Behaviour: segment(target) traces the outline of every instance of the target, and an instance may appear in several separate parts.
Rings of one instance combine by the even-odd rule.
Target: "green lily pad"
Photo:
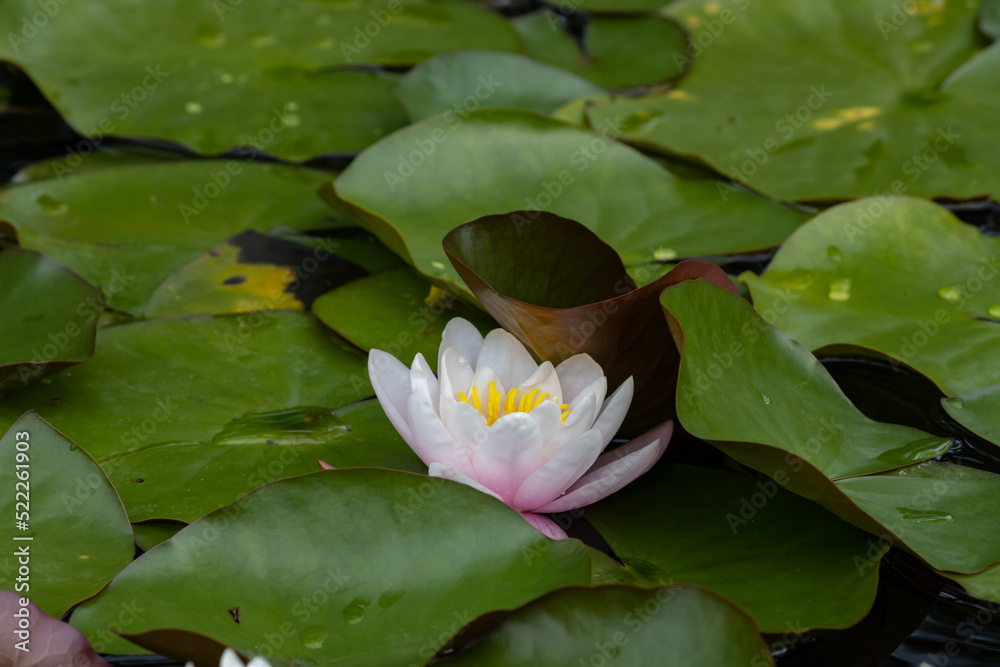
[[[959,396],[943,400],[942,405],[951,417],[978,435],[991,442],[1000,445],[1000,385],[994,385]]]
[[[194,523],[126,568],[98,597],[76,609],[71,620],[101,651],[128,651],[128,644],[103,629],[113,622],[130,634],[167,628],[195,631],[241,651],[305,665],[356,665],[370,667],[424,663],[465,624],[487,612],[518,607],[553,589],[590,582],[590,557],[577,540],[552,542],[500,501],[461,484],[408,473],[371,469],[326,471],[277,481]],[[126,625],[116,618],[126,601],[146,610]]]
[[[0,441],[0,480],[7,491],[0,502],[5,548],[0,558],[0,588],[20,593],[31,600],[49,615],[58,618],[74,605],[94,595],[132,560],[134,553],[132,532],[124,508],[115,490],[93,458],[36,414],[29,411],[14,423]]]
[[[868,552],[870,535],[844,522],[813,503],[783,489],[784,475],[772,480],[689,466],[660,466],[615,495],[586,509],[585,518],[594,524],[624,562],[640,571],[650,566],[674,583],[695,583],[727,597],[753,617],[763,632],[782,633],[792,618],[798,628],[846,628],[858,622],[871,608],[878,584],[878,566],[859,571],[854,558]],[[875,566],[884,547],[875,547]]]
[[[28,408],[44,409],[47,420],[62,431],[70,434],[102,464],[108,459],[157,444],[189,442],[208,443],[241,427],[274,437],[284,434],[283,423],[268,422],[267,416],[292,411],[318,412],[348,404],[373,395],[363,357],[337,338],[310,315],[285,311],[267,311],[243,315],[211,316],[200,315],[153,320],[100,329],[94,359],[6,397],[0,407],[0,427],[7,427]],[[288,426],[292,434],[303,427],[293,420]]]
[[[994,565],[978,573],[961,575],[952,573],[944,573],[964,587],[972,595],[983,600],[1000,603],[1000,565]]]
[[[935,204],[914,198],[870,198],[829,209],[802,227],[783,244],[763,275],[742,274],[758,309],[767,319],[810,349],[844,343],[877,350],[922,372],[950,396],[1000,383],[1000,367],[982,361],[1000,355],[1000,281],[994,280],[1000,271],[1000,239],[988,237]]]
[[[509,108],[529,110],[544,114],[549,114],[573,99],[602,93],[603,89],[573,74],[517,54],[485,51],[470,51],[439,55],[417,66],[404,77],[397,88],[397,93],[412,120],[417,121],[450,111],[453,115],[481,108]]]
[[[678,25],[665,17],[648,15],[632,16],[590,16],[586,23],[583,48],[563,27],[563,20],[554,12],[543,10],[514,18],[513,24],[523,38],[528,55],[537,61],[549,64],[579,75],[606,89],[619,89],[660,82],[676,78],[684,69],[674,54],[685,52],[686,36]]]
[[[854,407],[815,357],[785,334],[770,325],[740,297],[698,279],[669,288],[660,296],[682,358],[677,391],[677,415],[687,432],[708,441],[738,461],[775,478],[786,475],[786,489],[817,502],[844,519],[878,536],[878,543],[905,546],[939,570],[973,573],[1000,560],[1000,519],[992,509],[1000,498],[996,479],[955,479],[938,469],[912,466],[945,453],[952,442],[909,427],[872,421]],[[880,472],[891,473],[880,477],[861,477]],[[870,558],[858,568],[875,566]],[[901,498],[902,488],[911,495]]]
[[[211,249],[174,273],[155,290],[147,302],[144,313],[147,318],[197,313],[218,314],[252,312],[258,310],[306,310],[316,297],[334,287],[366,275],[366,271],[349,260],[330,252],[336,249],[332,246],[312,248],[298,243],[248,230]]]
[[[0,295],[0,339],[4,343],[0,350],[0,388],[26,384],[33,378],[88,360],[93,353],[98,316],[104,307],[104,299],[100,289],[91,285],[57,262],[33,251],[11,248],[0,252],[0,284],[5,288]]]
[[[175,0],[137,5],[121,0],[105,5],[86,3],[59,5],[58,16],[39,29],[31,21],[40,8],[33,0],[6,3],[0,22],[9,26],[27,26],[0,45],[0,56],[23,67],[70,125],[88,137],[116,135],[170,140],[211,156],[238,147],[260,150],[288,160],[304,160],[320,154],[354,152],[407,123],[406,114],[393,93],[399,74],[349,69],[360,64],[408,66],[441,52],[473,48],[521,51],[518,35],[503,18],[469,2],[453,0],[364,0],[352,3],[260,1],[241,5],[227,1]],[[100,53],[93,52],[93,37],[103,35]],[[88,59],[77,57],[82,52],[92,52]]]
[[[468,649],[440,662],[445,665],[470,665],[478,667],[514,667],[527,664],[545,667],[612,664],[624,667],[646,667],[654,655],[657,665],[684,665],[688,667],[717,667],[721,665],[772,665],[768,648],[759,635],[752,620],[732,604],[712,592],[689,586],[671,586],[647,590],[620,585],[589,588],[569,588],[549,594],[515,611],[485,636],[477,639]]]
[[[319,470],[318,458],[337,468],[372,466],[424,473],[427,468],[394,429],[375,399],[318,414],[310,414],[303,411],[286,411],[231,423],[212,442],[159,444],[106,462],[104,468],[121,495],[133,522],[166,519],[190,522],[234,501],[247,492],[274,480]]]
[[[910,14],[895,0],[875,0],[863,3],[828,0],[778,0],[762,11],[745,11],[752,3],[700,0],[678,3],[667,11],[692,33],[692,48],[681,53],[692,69],[676,90],[643,98],[617,100],[591,109],[591,121],[598,127],[610,116],[624,119],[624,140],[667,152],[700,158],[721,172],[760,191],[783,200],[843,199],[882,193],[963,197],[1000,192],[1000,157],[992,148],[994,111],[1000,103],[1000,50],[976,31],[976,3],[918,3]]]
[[[329,209],[315,196],[315,189],[326,174],[308,169],[231,160],[227,161],[175,162],[89,170],[60,180],[49,180],[6,188],[0,198],[0,219],[14,224],[20,245],[46,254],[102,288],[110,307],[137,315],[154,289],[174,272],[210,248],[247,229],[266,232],[278,226],[301,230],[325,227]]]
[[[324,184],[321,194],[340,211],[375,233],[386,245],[426,275],[465,290],[441,249],[441,239],[457,225],[486,215],[517,210],[544,210],[582,223],[611,245],[628,265],[670,258],[734,252],[779,245],[803,220],[798,212],[745,191],[721,199],[716,181],[680,179],[637,152],[614,141],[617,131],[613,126],[598,128],[604,136],[529,112],[505,110],[485,110],[454,118],[435,117],[418,123],[392,135],[358,157],[335,181]]]
[[[498,326],[494,320],[480,310],[459,300],[450,292],[434,289],[432,284],[408,265],[357,280],[324,294],[313,303],[312,310],[317,317],[341,336],[366,351],[374,348],[389,352],[409,366],[417,353],[422,353],[432,369],[436,371],[437,355],[444,327],[453,317],[461,317],[473,323],[484,335]]]

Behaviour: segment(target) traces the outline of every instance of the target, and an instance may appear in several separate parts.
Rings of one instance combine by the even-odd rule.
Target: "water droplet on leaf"
[[[827,246],[827,255],[830,260],[835,263],[841,263],[843,260],[843,254],[841,250],[836,246]]]
[[[200,103],[195,101],[190,101],[185,106],[185,112],[192,114],[199,114],[203,111],[203,107]]]
[[[953,516],[945,512],[929,510],[920,510],[901,507],[896,507],[901,519],[917,523],[953,523]]]
[[[946,286],[939,288],[938,293],[939,297],[947,301],[956,301],[961,299],[961,293],[955,286]]]
[[[669,261],[677,258],[678,254],[676,250],[670,247],[660,246],[654,250],[653,255],[657,261]]]
[[[361,622],[364,618],[368,606],[370,602],[361,598],[354,598],[343,610],[343,616],[345,621],[350,624],[356,624]]]
[[[849,300],[851,296],[851,278],[841,278],[830,283],[829,287],[828,298],[831,300],[841,302]]]
[[[69,206],[67,203],[60,201],[48,195],[43,194],[36,198],[36,202],[43,211],[51,215],[63,215],[68,212]]]
[[[301,631],[299,637],[304,647],[311,649],[318,649],[322,648],[329,634],[327,630],[324,626],[314,625],[305,628]]]
[[[988,315],[995,319],[1000,319],[1000,304],[996,305],[992,305],[988,310]]]

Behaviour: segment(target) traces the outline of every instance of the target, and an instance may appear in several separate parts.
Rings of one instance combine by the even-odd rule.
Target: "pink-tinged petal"
[[[97,655],[93,648],[81,632],[67,623],[49,616],[31,601],[21,607],[22,595],[10,591],[0,590],[0,636],[4,637],[0,645],[0,664],[4,665],[32,667],[65,667],[69,665],[84,667],[108,667],[108,663]],[[30,651],[23,651],[15,646],[21,639],[14,632],[25,628],[21,623],[24,619],[25,609],[30,623],[28,641],[25,646]]]
[[[556,401],[546,399],[528,413],[538,424],[541,432],[541,436],[543,444],[551,440],[554,436],[562,427],[562,410]]]
[[[429,467],[429,476],[446,479],[466,485],[488,495],[492,496],[502,501],[498,494],[470,477],[452,468],[436,462],[432,462]]]
[[[412,445],[411,431],[407,418],[407,407],[410,394],[410,371],[397,359],[384,351],[373,349],[369,352],[368,367],[370,379],[378,399],[390,421],[406,442]]]
[[[472,453],[485,436],[487,428],[485,416],[469,404],[462,402],[458,402],[453,407],[448,416],[446,427],[451,435],[471,460]]]
[[[520,511],[530,511],[547,504],[559,497],[575,482],[590,469],[600,455],[602,448],[601,432],[595,429],[585,432],[565,445],[540,468],[527,477],[518,489],[511,506]]]
[[[321,470],[332,470],[336,468],[321,459],[317,459],[317,464]]]
[[[556,369],[562,388],[563,402],[570,403],[585,392],[592,384],[605,376],[602,368],[587,353],[581,353],[573,356],[559,364]],[[603,401],[602,395],[599,402]]]
[[[597,419],[592,427],[598,429],[603,433],[603,444],[602,449],[607,446],[614,437],[623,422],[633,397],[634,387],[633,377],[629,376],[604,403]]]
[[[552,456],[570,441],[587,431],[591,430],[597,414],[598,405],[595,393],[591,392],[579,398],[560,429],[556,433],[545,445],[543,455],[546,459]]]
[[[562,399],[562,388],[554,366],[549,361],[545,361],[537,367],[533,373],[516,387],[525,395],[536,389],[538,390],[536,397],[546,393],[551,397]],[[565,403],[565,400],[560,400],[561,403]]]
[[[410,389],[411,393],[416,392],[421,393],[435,409],[435,412],[439,412],[439,400],[440,388],[439,381],[430,368],[422,354],[418,352],[415,357],[410,370]]]
[[[569,538],[566,532],[551,519],[543,515],[532,513],[522,513],[521,515],[529,523],[546,536],[554,540],[560,540]]]
[[[515,387],[529,377],[536,369],[537,365],[531,355],[514,336],[502,329],[495,329],[486,335],[476,363],[477,370],[485,366],[492,368],[506,387]]]
[[[649,470],[659,460],[666,448],[673,429],[673,421],[667,421],[619,448],[601,455],[591,469],[567,490],[566,494],[535,511],[547,513],[559,512],[586,506],[612,494]]]
[[[456,349],[459,355],[467,360],[470,365],[475,368],[480,351],[483,345],[483,338],[474,325],[462,318],[453,318],[447,324],[442,333],[442,339],[438,355],[438,369],[440,377],[442,359],[446,350],[452,348]]]
[[[540,467],[542,452],[541,430],[535,420],[528,413],[512,413],[501,418],[488,428],[485,436],[473,454],[472,462],[476,479],[496,492],[506,504],[510,504],[518,488],[526,477]]]
[[[438,413],[442,419],[446,421],[451,407],[456,403],[458,392],[468,392],[474,376],[474,368],[461,354],[456,348],[448,348],[442,356],[439,366],[440,396],[438,406]]]
[[[468,456],[451,435],[429,403],[422,395],[415,393],[410,396],[408,407],[408,416],[412,431],[413,441],[409,443],[411,447],[424,463],[429,465],[433,462],[439,462],[467,474],[472,474],[472,468]]]

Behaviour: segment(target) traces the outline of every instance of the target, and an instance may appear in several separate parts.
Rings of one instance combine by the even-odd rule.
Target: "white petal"
[[[531,511],[553,501],[560,496],[590,468],[598,458],[602,449],[601,432],[595,429],[585,432],[568,443],[540,468],[525,479],[515,494],[512,506],[520,511]]]
[[[438,414],[446,421],[451,407],[457,402],[457,393],[469,391],[474,375],[474,368],[461,354],[456,348],[448,348],[442,357],[439,366],[440,396],[438,406]]]
[[[438,411],[440,389],[438,380],[430,368],[422,354],[418,352],[414,359],[410,371],[410,387],[411,393],[415,392],[420,393],[425,397],[437,413]]]
[[[269,663],[263,658],[259,657],[253,657],[249,663],[247,663],[247,667],[271,667]]]
[[[410,371],[397,359],[384,351],[373,349],[369,352],[368,365],[369,376],[377,397],[390,421],[406,442],[412,445],[412,436],[407,417],[407,406],[410,393]]]
[[[569,442],[584,432],[591,430],[596,416],[598,407],[595,394],[591,392],[577,399],[576,406],[570,413],[565,422],[552,438],[545,445],[543,455],[547,458],[552,456]]]
[[[563,402],[569,403],[584,392],[592,383],[604,376],[603,369],[587,353],[581,353],[573,356],[559,364],[556,368],[563,391]]]
[[[603,444],[602,449],[607,446],[614,437],[623,422],[633,397],[634,385],[633,379],[630,375],[605,402],[593,427],[602,431],[603,437]]]
[[[586,387],[583,392],[576,397],[573,401],[563,401],[568,404],[571,410],[576,409],[576,404],[584,400],[588,393],[594,393],[596,400],[596,405],[600,407],[605,399],[607,391],[607,379],[602,376]],[[598,413],[595,410],[595,419]]]
[[[485,436],[473,454],[472,462],[476,477],[481,483],[497,492],[503,501],[510,504],[518,488],[526,477],[541,466],[542,445],[540,427],[528,413],[514,413],[501,418],[488,428]]]
[[[456,318],[450,320],[445,327],[442,334],[442,341],[439,347],[438,362],[439,378],[441,373],[441,362],[445,352],[449,348],[455,348],[461,356],[465,358],[473,368],[475,368],[480,350],[483,344],[483,338],[474,325],[462,318]]]
[[[230,648],[226,648],[221,656],[220,667],[244,667],[244,663],[240,659],[234,650]]]
[[[483,342],[476,364],[477,370],[484,366],[492,367],[506,387],[516,387],[527,379],[535,371],[538,366],[530,354],[514,336],[502,329],[495,329],[487,334]]]
[[[529,523],[546,536],[555,540],[567,539],[568,537],[564,530],[560,527],[551,519],[543,515],[531,513],[522,513],[521,515]]]
[[[529,412],[532,417],[538,424],[540,428],[543,445],[553,438],[556,433],[562,428],[562,411],[558,403],[554,400],[546,399]]]
[[[495,492],[466,475],[454,469],[437,462],[432,462],[429,467],[429,475],[435,477],[446,479],[464,484],[496,498],[502,500]]]
[[[410,446],[425,464],[429,465],[433,462],[443,463],[466,474],[472,474],[471,464],[468,456],[451,435],[426,399],[417,392],[410,396],[408,404],[408,415],[413,437]]]
[[[486,417],[472,406],[463,402],[458,402],[452,408],[448,416],[446,425],[449,432],[471,460],[472,453],[486,435]]]
[[[567,490],[566,494],[535,511],[546,513],[566,511],[591,504],[617,491],[650,469],[659,459],[665,450],[673,429],[673,420],[658,426],[625,445],[600,456],[592,468]]]
[[[567,403],[562,398],[562,389],[554,366],[549,361],[545,361],[528,377],[516,386],[522,393],[526,394],[535,389],[539,390],[536,396],[547,393],[552,397],[560,399],[560,403]]]

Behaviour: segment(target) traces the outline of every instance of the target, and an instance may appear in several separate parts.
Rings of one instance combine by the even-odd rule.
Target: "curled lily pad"
[[[4,315],[0,320],[0,389],[26,384],[34,378],[89,360],[94,351],[95,333],[99,316],[105,305],[102,292],[57,262],[34,251],[11,248],[0,252],[0,310]]]
[[[102,651],[128,651],[128,644],[104,630],[110,621],[131,635],[172,628],[199,633],[249,655],[259,654],[305,665],[354,665],[372,667],[426,662],[457,632],[480,614],[520,606],[551,590],[590,582],[590,556],[577,540],[550,541],[501,501],[461,484],[409,473],[372,469],[324,471],[271,483],[196,522],[131,564],[97,597],[76,609],[71,619]],[[126,624],[117,619],[124,602],[145,609]]]
[[[976,29],[977,2],[906,5],[890,0],[845,3],[834,0],[780,0],[757,12],[754,3],[697,0],[675,4],[668,10],[692,35],[690,46],[677,54],[692,69],[675,90],[635,99],[622,98],[591,108],[590,119],[597,126],[614,116],[623,119],[623,140],[669,153],[697,157],[728,176],[776,198],[788,200],[828,200],[867,196],[873,193],[971,197],[1000,191],[1000,158],[993,148],[992,119],[1000,98],[1000,50]]]
[[[951,417],[978,435],[995,444],[1000,445],[1000,384],[998,384],[955,397],[943,400],[942,405]]]
[[[1000,560],[1000,517],[991,509],[1000,497],[1000,476],[968,478],[951,474],[951,465],[913,465],[946,453],[952,442],[909,427],[872,421],[857,410],[821,365],[806,349],[768,323],[743,299],[698,279],[667,288],[660,296],[682,357],[677,392],[677,414],[682,425],[692,434],[713,444],[731,457],[774,478],[784,475],[787,489],[819,503],[842,518],[874,534],[872,545],[887,543],[907,548],[939,570],[973,573]],[[875,567],[876,559],[862,557],[859,567]]]
[[[719,267],[694,261],[683,262],[664,276],[638,289],[614,249],[580,223],[543,212],[521,211],[503,215],[487,216],[457,227],[445,237],[444,248],[456,270],[483,305],[502,326],[516,336],[539,359],[558,363],[578,353],[588,353],[604,370],[610,386],[616,387],[630,376],[635,380],[635,394],[626,424],[632,431],[666,420],[671,415],[678,358],[674,347],[662,344],[670,333],[658,305],[661,290],[682,281],[703,278],[733,292],[737,290]]]
[[[768,316],[768,320],[810,349],[822,352],[822,347],[845,344],[876,350],[925,374],[948,395],[961,394],[1000,382],[1000,366],[982,361],[1000,355],[1000,257],[1000,239],[988,237],[935,204],[911,197],[880,197],[860,200],[829,209],[804,225],[783,244],[761,277],[746,272],[740,277],[748,286],[757,309]]]

